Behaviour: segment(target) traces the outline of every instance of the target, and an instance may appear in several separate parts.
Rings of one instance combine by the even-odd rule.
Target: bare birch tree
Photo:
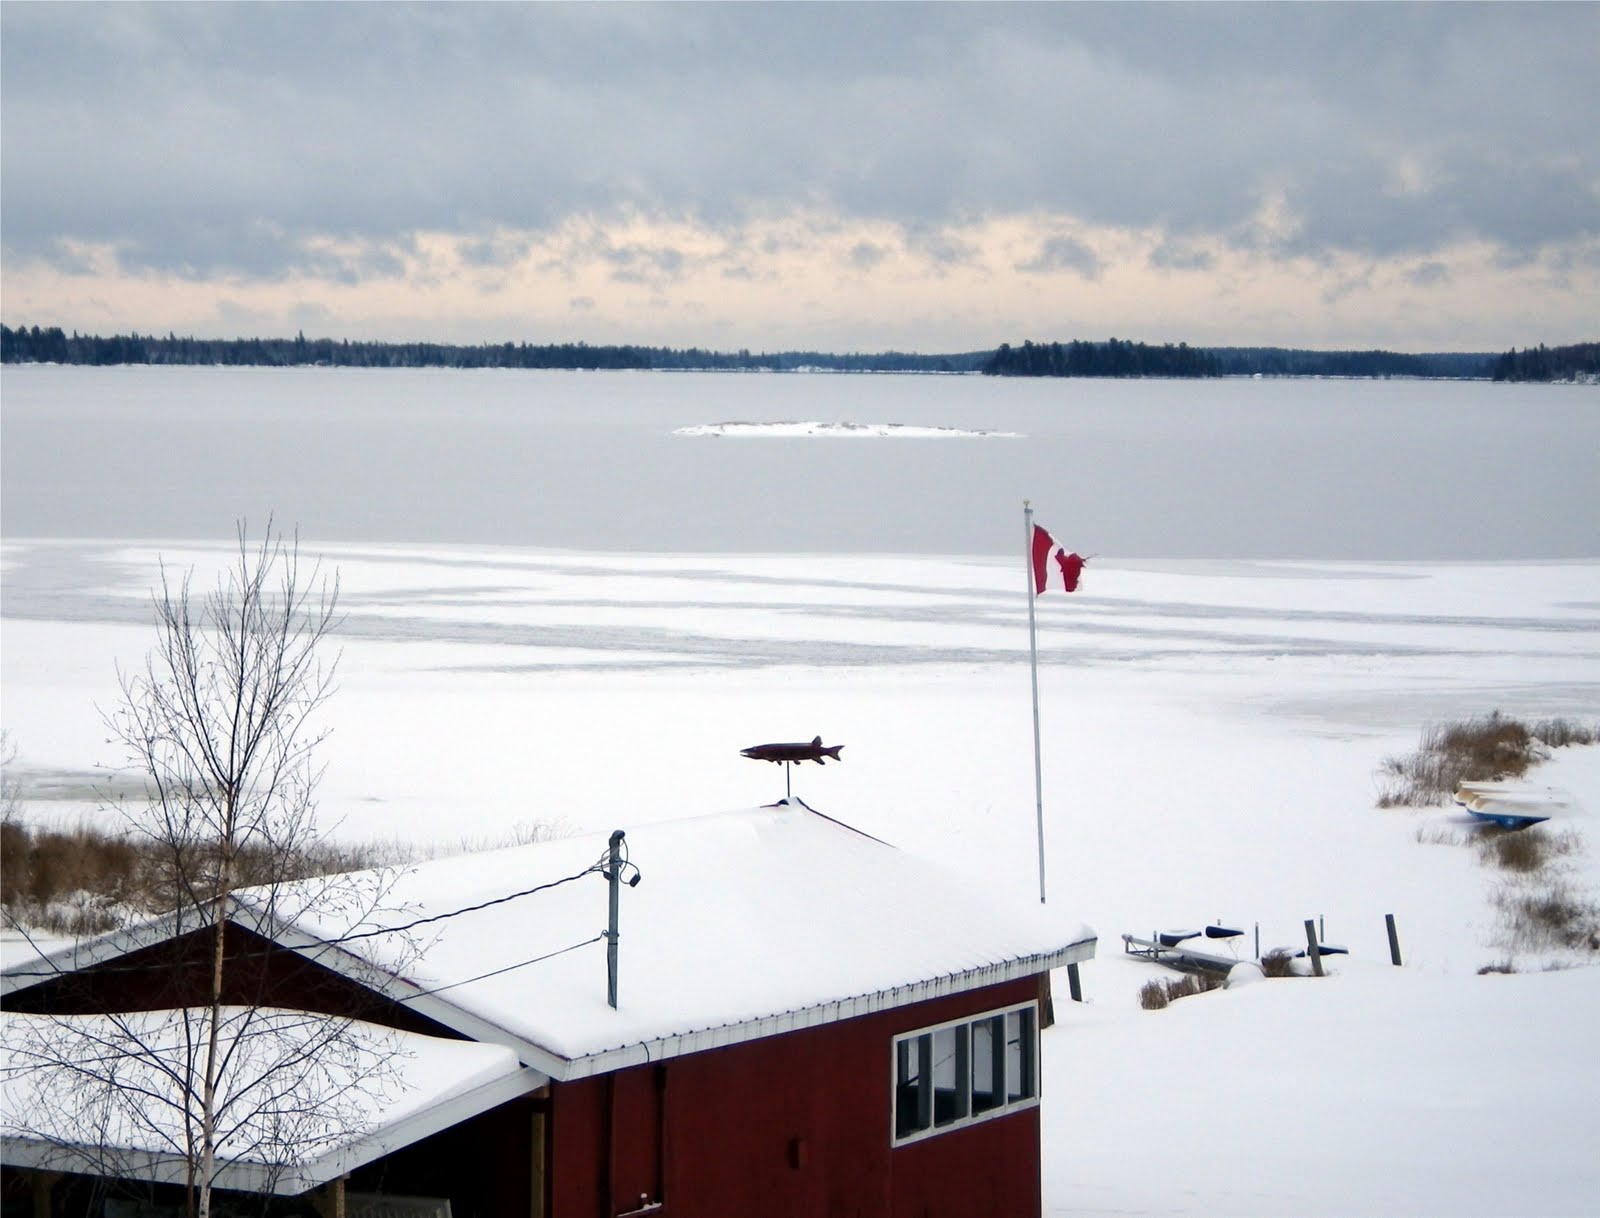
[[[382,879],[306,881],[305,853],[319,841],[313,813],[320,770],[314,754],[325,733],[315,714],[332,693],[336,659],[324,654],[337,620],[337,579],[302,569],[297,539],[275,532],[270,521],[261,541],[252,543],[242,522],[229,564],[209,592],[195,592],[192,572],[173,580],[164,567],[154,598],[158,639],[141,669],[119,672],[121,698],[104,720],[146,782],[146,798],[128,813],[134,831],[156,845],[170,897],[170,936],[199,935],[209,946],[202,1001],[175,1004],[173,1010],[48,1017],[9,1033],[13,1070],[32,1070],[21,1093],[33,1096],[32,1111],[21,1115],[25,1133],[62,1146],[72,1160],[114,1177],[130,1142],[181,1165],[188,1213],[211,1218],[213,1185],[230,1160],[251,1159],[259,1182],[358,1128],[387,1086],[394,1041],[367,1023],[241,1001],[228,984],[228,920],[285,921],[312,906],[351,905],[346,925],[360,924],[381,899]]]
[[[243,858],[260,856],[270,881],[283,878],[283,857],[305,846],[312,824],[316,732],[311,716],[330,694],[334,665],[324,663],[318,648],[335,623],[337,586],[300,582],[298,546],[273,535],[271,524],[253,553],[241,523],[236,561],[214,590],[196,605],[188,574],[174,590],[163,569],[161,589],[155,600],[158,640],[141,673],[122,674],[123,702],[110,724],[149,778],[152,789],[150,834],[171,849],[179,910],[192,910],[212,927],[212,971],[200,1084],[198,1131],[187,1132],[199,1218],[209,1218],[211,1181],[215,1174],[217,1088],[221,1071],[226,913]]]

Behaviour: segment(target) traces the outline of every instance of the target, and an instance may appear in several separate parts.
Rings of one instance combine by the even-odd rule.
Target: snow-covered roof
[[[620,892],[619,1007],[607,1006],[608,883],[599,872],[609,835],[589,835],[431,861],[392,878],[375,915],[360,902],[312,901],[307,910],[258,927],[274,939],[474,1039],[510,1045],[526,1064],[561,1080],[811,1026],[1026,976],[1093,956],[1095,932],[1023,892],[1002,892],[900,850],[795,802],[626,828],[625,848],[642,881]],[[78,950],[62,968],[81,967],[159,937],[151,927]]]
[[[269,1008],[222,1008],[222,1044],[227,1064],[219,1082],[218,1187],[295,1195],[545,1084],[508,1046],[433,1037],[327,1016]],[[184,1124],[186,1110],[196,1120],[194,1100],[178,1083],[193,1076],[185,1065],[208,1013],[201,1008],[108,1015],[54,1016],[0,1013],[0,1142],[7,1164],[179,1183],[185,1181]]]
[[[621,891],[618,1010],[607,1007],[606,945],[601,941],[549,956],[599,935],[606,928],[608,885],[598,874],[415,930],[437,934],[405,971],[406,981],[431,993],[411,1003],[434,1018],[483,1039],[513,1039],[530,1063],[560,1079],[766,1035],[1031,974],[1093,954],[1094,932],[1036,901],[988,890],[796,803],[650,824],[627,829],[625,847],[642,881]],[[601,834],[434,862],[413,871],[389,894],[415,917],[444,913],[583,872],[603,856],[608,837]],[[345,932],[337,921],[301,919],[297,926],[327,939]],[[395,947],[370,938],[345,945],[372,961]]]

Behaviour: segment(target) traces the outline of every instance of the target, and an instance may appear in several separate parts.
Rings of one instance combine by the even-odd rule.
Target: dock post
[[[1394,915],[1390,913],[1385,915],[1386,926],[1392,962],[1394,966],[1401,966],[1402,962],[1401,954]]]
[[[1324,976],[1316,930],[1315,922],[1308,918],[1304,924],[1307,941],[1307,953],[1311,963],[1314,975],[1319,978]]]

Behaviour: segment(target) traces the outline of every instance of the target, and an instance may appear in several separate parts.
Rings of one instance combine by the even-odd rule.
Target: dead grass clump
[[[42,908],[67,901],[74,894],[85,893],[114,902],[127,901],[137,887],[138,855],[126,838],[82,827],[70,830],[35,830],[11,818],[0,824],[0,846],[4,851],[4,903],[7,909],[23,904]]]
[[[1379,770],[1388,780],[1377,800],[1379,807],[1441,805],[1448,801],[1461,782],[1493,781],[1519,777],[1544,756],[1544,745],[1527,724],[1494,711],[1484,717],[1425,727],[1419,747],[1414,753],[1386,758]]]
[[[179,846],[84,825],[65,830],[30,827],[12,815],[0,819],[0,904],[11,923],[73,935],[100,934],[132,919],[169,910],[184,896],[177,889],[175,861],[197,887],[188,897],[207,896],[207,877],[217,874],[216,843]],[[319,842],[288,860],[247,847],[236,857],[238,886],[335,874],[409,861],[410,849],[388,844]]]
[[[1480,832],[1475,842],[1480,862],[1510,871],[1527,874],[1539,871],[1556,858],[1574,853],[1578,848],[1578,834],[1570,829],[1558,834],[1551,834],[1542,827],[1534,826],[1519,830],[1513,830],[1489,827]]]
[[[1144,983],[1139,992],[1139,1002],[1142,1009],[1149,1010],[1164,1009],[1171,1001],[1165,982],[1160,979],[1153,979]]]
[[[1494,894],[1492,900],[1503,915],[1511,947],[1533,950],[1559,949],[1600,951],[1600,907],[1583,900],[1565,883],[1555,880],[1530,887],[1507,885]]]
[[[1508,958],[1503,960],[1486,964],[1477,969],[1477,975],[1506,974],[1514,974],[1518,971],[1512,961]]]
[[[1138,993],[1141,1009],[1152,1010],[1162,1009],[1177,999],[1222,988],[1225,979],[1212,973],[1189,973],[1177,978],[1155,978],[1145,984]]]
[[[1293,953],[1287,949],[1280,948],[1270,951],[1262,956],[1259,963],[1265,977],[1272,978],[1295,976]]]
[[[1573,720],[1557,717],[1533,721],[1529,726],[1530,733],[1550,749],[1580,745],[1593,745],[1600,742],[1600,724],[1586,724]]]

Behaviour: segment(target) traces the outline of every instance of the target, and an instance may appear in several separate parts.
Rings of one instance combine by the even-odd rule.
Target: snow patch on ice
[[[692,437],[711,436],[779,438],[803,437],[850,438],[1023,438],[1021,433],[893,423],[875,423],[804,421],[784,421],[780,422],[725,422],[678,428],[672,434]]]

